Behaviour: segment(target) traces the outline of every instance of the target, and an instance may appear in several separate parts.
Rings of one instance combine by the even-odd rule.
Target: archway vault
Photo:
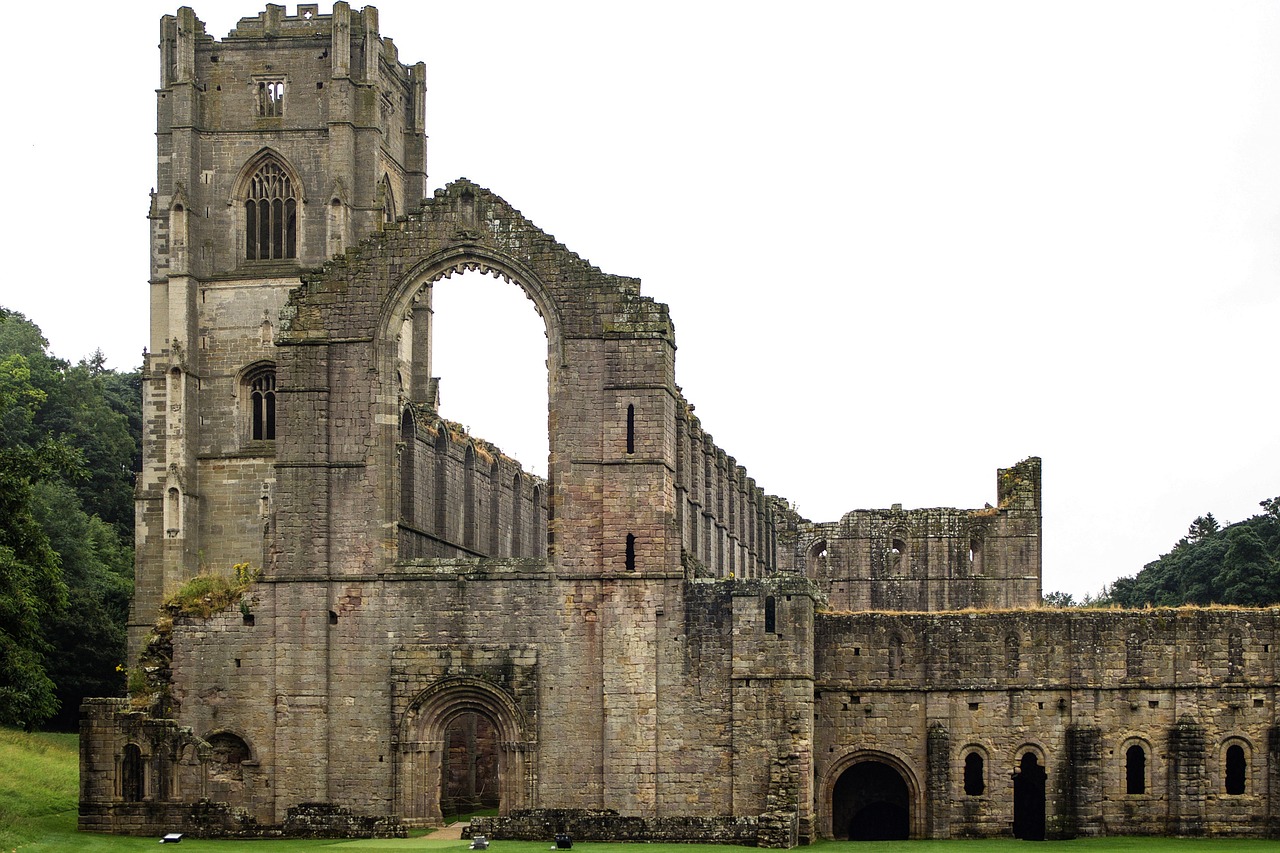
[[[834,838],[833,816],[833,800],[838,782],[845,772],[862,763],[873,762],[885,765],[895,771],[905,783],[909,805],[910,838],[925,838],[923,790],[909,758],[895,750],[863,747],[849,750],[826,767],[815,787],[818,798],[818,825],[820,835],[825,838]]]

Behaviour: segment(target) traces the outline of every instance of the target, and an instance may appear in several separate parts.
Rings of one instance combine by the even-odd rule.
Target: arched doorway
[[[527,805],[534,780],[527,755],[535,746],[525,738],[523,716],[507,693],[481,680],[465,676],[443,678],[421,692],[410,704],[399,726],[401,732],[398,752],[397,783],[401,816],[413,825],[438,825],[446,815],[462,814],[484,808],[495,808],[504,814]]]
[[[832,795],[832,830],[835,838],[854,840],[897,840],[910,838],[910,793],[906,782],[897,770],[888,764],[877,760],[864,760],[853,765],[844,771],[837,780]]]
[[[1024,840],[1044,840],[1046,827],[1045,810],[1046,771],[1040,764],[1037,755],[1029,750],[1022,756],[1018,771],[1014,777],[1014,809],[1013,832],[1015,837]]]
[[[454,717],[445,727],[441,763],[440,810],[447,822],[451,817],[500,807],[499,744],[497,728],[491,719],[482,713],[468,712]]]

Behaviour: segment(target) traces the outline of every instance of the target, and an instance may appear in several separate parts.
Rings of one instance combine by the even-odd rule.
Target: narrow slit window
[[[625,546],[625,570],[633,573],[636,569],[636,560],[635,545],[636,537],[632,534],[627,534]]]
[[[776,614],[776,600],[772,595],[765,598],[764,607],[764,629],[766,633],[774,634],[777,633]]]
[[[633,454],[635,451],[635,409],[633,404],[629,404],[627,408],[626,433],[626,450],[627,454]]]

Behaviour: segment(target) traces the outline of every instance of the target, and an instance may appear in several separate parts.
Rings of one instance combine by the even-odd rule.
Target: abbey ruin
[[[498,809],[472,826],[495,838],[707,840],[786,848],[822,838],[1062,837],[1131,834],[1280,835],[1280,726],[1275,715],[1280,611],[1228,609],[1110,611],[1041,609],[1041,461],[1030,458],[997,472],[991,505],[979,509],[857,510],[832,523],[810,523],[759,485],[704,429],[675,383],[675,338],[666,307],[641,294],[640,281],[595,269],[489,190],[462,179],[428,192],[424,134],[425,66],[403,64],[372,9],[336,2],[327,15],[316,5],[270,6],[217,40],[188,7],[161,20],[157,187],[151,198],[151,334],[144,370],[145,461],[137,486],[137,583],[130,630],[131,657],[140,660],[131,699],[92,699],[82,708],[81,829],[121,833],[396,835],[478,806]],[[545,480],[439,415],[431,359],[433,283],[468,270],[498,276],[526,293],[546,325],[551,459]],[[192,577],[242,566],[234,600],[206,616],[167,603]]]

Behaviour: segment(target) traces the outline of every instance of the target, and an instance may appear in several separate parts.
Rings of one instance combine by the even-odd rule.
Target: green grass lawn
[[[0,853],[80,853],[156,850],[157,838],[136,838],[80,833],[76,832],[78,756],[77,736],[68,734],[29,734],[0,727]],[[878,842],[819,842],[820,853],[889,853],[893,851],[967,853],[990,850],[1070,851],[1074,853],[1109,851],[1144,853],[1248,853],[1277,850],[1276,840],[1238,840],[1111,838],[1055,842],[1032,843],[1010,840]],[[250,850],[259,853],[281,853],[329,848],[338,851],[433,850],[466,851],[468,841],[417,838],[378,840],[294,840],[240,841],[184,840],[178,850],[228,852]],[[642,844],[644,853],[726,853],[749,848],[670,844]],[[493,842],[493,853],[543,853],[551,848],[548,842]],[[583,842],[573,845],[576,853],[625,853],[623,845]]]

